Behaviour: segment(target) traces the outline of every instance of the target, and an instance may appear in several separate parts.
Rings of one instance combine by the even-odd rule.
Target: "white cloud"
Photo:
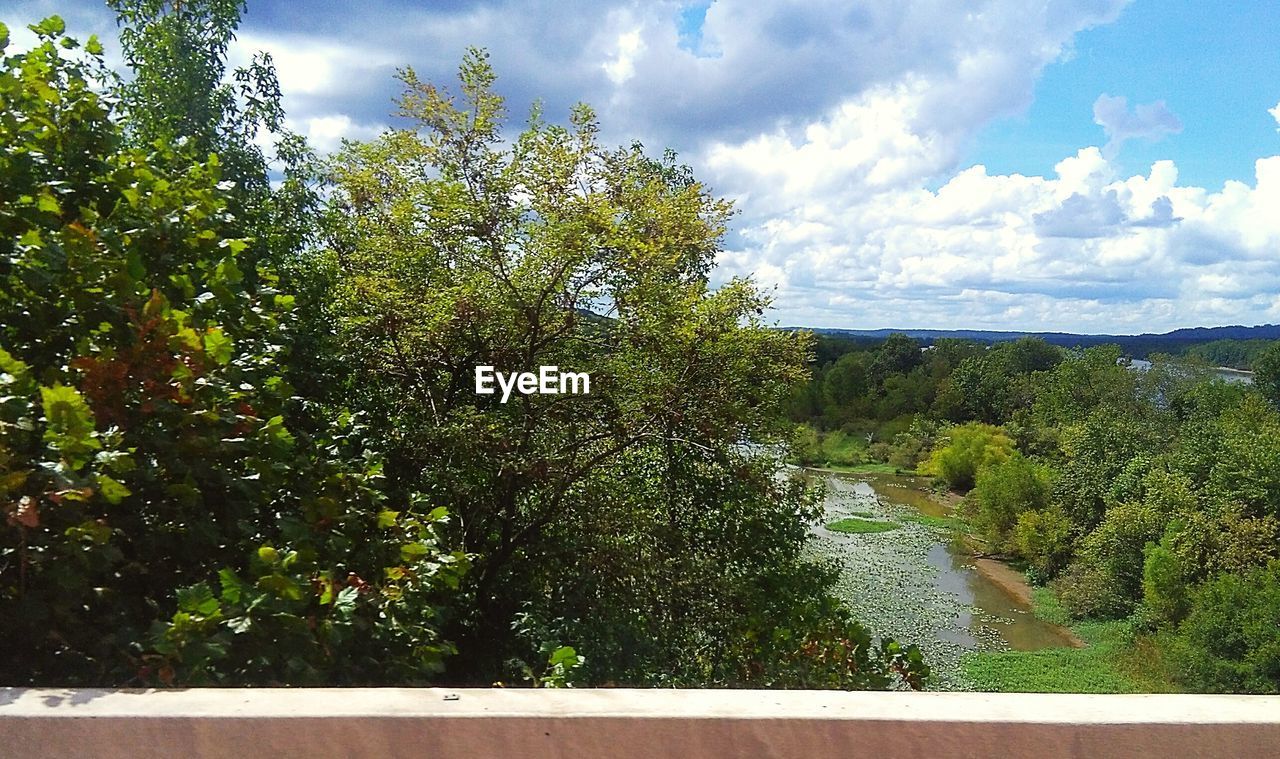
[[[1276,121],[1279,126],[1280,124],[1280,102],[1278,102],[1276,106],[1268,110],[1268,112]]]
[[[1158,139],[1167,134],[1182,132],[1182,123],[1168,108],[1163,100],[1137,105],[1130,111],[1126,97],[1101,94],[1093,105],[1094,122],[1103,128],[1108,138],[1108,142],[1102,151],[1109,158],[1115,157],[1124,142],[1132,138]]]
[[[359,124],[344,114],[330,114],[326,115],[295,119],[291,117],[287,119],[286,127],[305,136],[313,147],[321,152],[330,152],[340,147],[343,140],[371,140],[387,129],[383,124]]]
[[[611,82],[615,85],[623,85],[635,75],[635,59],[645,48],[640,29],[634,29],[617,36],[615,55],[610,59],[601,65]]]

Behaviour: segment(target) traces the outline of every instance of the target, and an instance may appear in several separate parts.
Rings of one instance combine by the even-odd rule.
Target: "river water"
[[[859,620],[875,634],[919,645],[934,671],[938,687],[957,690],[971,687],[962,674],[961,659],[968,651],[1029,650],[1072,645],[1068,631],[1034,618],[1028,605],[975,569],[972,559],[945,527],[927,523],[929,517],[946,518],[948,509],[925,493],[925,479],[890,475],[850,475],[813,472],[813,476],[823,478],[826,496],[824,520],[814,527],[816,550],[837,562],[841,573],[838,589]],[[824,525],[848,516],[894,522],[900,526],[885,533],[851,534],[828,531]]]

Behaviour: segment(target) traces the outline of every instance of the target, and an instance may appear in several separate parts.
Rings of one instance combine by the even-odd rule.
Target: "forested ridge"
[[[58,16],[31,25],[38,45],[16,53],[0,27],[0,635],[13,649],[0,663],[3,685],[589,684],[871,688],[924,686],[928,671],[917,650],[864,630],[831,591],[835,569],[804,553],[820,500],[770,449],[790,436],[779,405],[806,373],[810,338],[765,328],[768,298],[747,281],[707,283],[730,210],[671,155],[599,144],[596,116],[582,105],[563,124],[533,108],[522,130],[513,128],[484,51],[470,51],[449,88],[401,70],[400,127],[322,158],[286,129],[271,58],[231,71],[225,61],[242,3],[115,0],[128,73],[108,71],[98,39],[71,40]],[[516,372],[551,364],[592,375],[590,395],[523,396],[506,403],[473,392],[472,373],[481,364]]]
[[[1275,692],[1280,688],[1280,605],[1275,592],[1280,572],[1280,343],[1270,342],[1257,352],[1255,385],[1225,382],[1203,363],[1156,355],[1149,371],[1134,371],[1117,345],[1065,350],[1032,337],[993,345],[945,338],[926,348],[901,333],[878,343],[820,338],[813,378],[789,399],[790,417],[801,423],[795,443],[800,463],[850,468],[871,463],[933,475],[947,488],[967,495],[960,509],[987,553],[1021,564],[1033,579],[1049,587],[1071,620],[1124,620],[1131,642],[1158,653],[1145,663],[1153,675],[1194,691]]]

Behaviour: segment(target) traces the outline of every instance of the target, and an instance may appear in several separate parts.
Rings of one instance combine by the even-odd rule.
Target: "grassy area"
[[[903,521],[913,522],[932,527],[950,530],[962,530],[966,529],[966,524],[961,518],[953,516],[936,516],[924,514],[909,514],[902,517]]]
[[[1159,652],[1150,639],[1136,633],[1128,620],[1079,622],[1068,627],[1087,645],[1083,648],[1055,648],[1035,651],[977,652],[966,655],[962,663],[965,673],[978,691],[1069,693],[1131,693],[1172,692],[1177,689],[1163,675],[1158,659]],[[1037,588],[1032,592],[1035,615],[1046,622],[1066,625],[1068,619],[1052,592],[1044,588]]]
[[[847,465],[829,463],[823,467],[834,471],[841,472],[869,474],[881,474],[914,476],[919,473],[911,470],[904,470],[885,463],[872,462]]]
[[[861,534],[885,532],[901,527],[897,523],[853,517],[849,517],[826,524],[827,529],[836,532],[855,534]]]
[[[854,466],[862,464],[866,460],[868,444],[863,437],[837,431],[821,435],[821,449],[823,457],[833,466]]]

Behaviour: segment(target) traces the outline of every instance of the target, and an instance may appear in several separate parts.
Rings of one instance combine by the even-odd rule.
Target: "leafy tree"
[[[1254,379],[1254,384],[1267,400],[1280,407],[1280,341],[1274,341],[1253,361]]]
[[[410,503],[387,503],[380,487],[381,461],[362,441],[357,419],[314,432],[291,426],[297,404],[281,374],[294,299],[274,288],[275,274],[263,265],[247,276],[253,241],[240,235],[217,156],[196,157],[162,138],[142,149],[130,147],[103,88],[101,46],[90,38],[83,63],[63,58],[61,50],[77,48],[56,16],[33,26],[40,43],[28,53],[5,56],[0,67],[0,292],[0,498],[6,518],[0,533],[0,636],[20,643],[21,652],[0,662],[0,680],[12,684],[421,682],[451,650],[439,634],[438,595],[457,582],[466,560],[439,548],[435,529],[448,515]]]
[[[876,385],[881,385],[888,376],[905,374],[922,362],[920,345],[917,341],[901,333],[893,333],[877,348],[872,356],[868,369],[871,380]]]
[[[975,422],[951,428],[942,434],[925,468],[926,472],[939,477],[952,489],[965,491],[973,487],[978,472],[983,468],[1007,460],[1014,452],[1012,442],[999,427]]]
[[[1066,565],[1070,559],[1073,545],[1072,525],[1064,513],[1058,508],[1050,507],[1045,509],[1020,512],[1014,527],[1012,541],[1017,552],[1028,561],[1040,581],[1054,578]]]
[[[979,469],[971,496],[974,524],[996,551],[1014,548],[1013,531],[1022,512],[1042,510],[1048,506],[1052,485],[1050,473],[1046,467],[1034,463],[1015,452],[1007,459]]]
[[[386,473],[393,493],[423,492],[458,516],[451,537],[477,556],[457,606],[455,678],[489,682],[542,659],[546,643],[571,645],[586,656],[591,681],[698,683],[790,682],[763,660],[783,644],[795,653],[844,624],[814,612],[831,606],[823,576],[802,557],[813,494],[778,474],[779,463],[742,444],[784,441],[777,411],[792,387],[805,376],[809,337],[770,329],[761,320],[769,300],[747,281],[732,281],[714,290],[707,281],[730,211],[668,153],[655,160],[638,145],[612,150],[598,144],[596,118],[585,105],[574,108],[568,126],[549,124],[535,108],[526,129],[508,142],[503,135],[504,109],[484,52],[472,50],[460,68],[461,102],[406,70],[400,111],[414,126],[343,150],[333,162],[329,229],[332,302],[346,380],[333,386],[334,396],[357,404],[389,447]],[[590,374],[590,394],[499,397],[474,393],[477,364],[508,373],[551,366]],[[879,671],[849,659],[811,659],[834,683],[874,685],[892,662],[877,656]]]

